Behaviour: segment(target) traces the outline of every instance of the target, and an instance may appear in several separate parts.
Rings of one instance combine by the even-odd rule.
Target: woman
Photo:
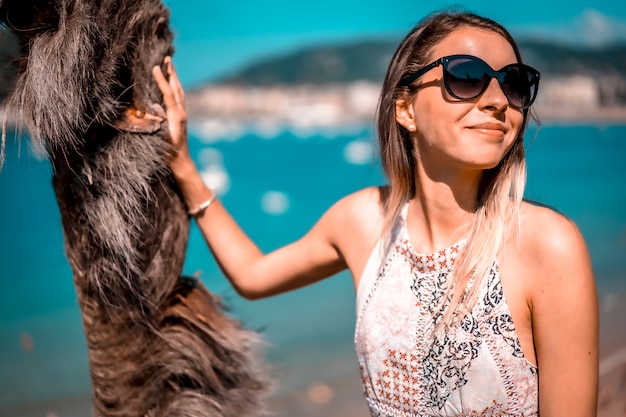
[[[592,416],[597,409],[598,317],[595,284],[586,245],[576,226],[567,218],[547,208],[522,201],[525,173],[523,136],[539,81],[539,72],[522,64],[520,53],[509,33],[500,24],[472,14],[444,12],[427,17],[402,41],[391,62],[383,86],[378,113],[380,154],[390,186],[361,190],[335,203],[303,238],[269,254],[261,254],[202,181],[187,149],[183,92],[169,61],[168,81],[157,67],[153,73],[164,95],[174,153],[169,163],[187,204],[223,272],[242,296],[253,300],[308,285],[347,268],[354,278],[358,311],[356,344],[366,397],[373,416],[464,416],[493,415]]]

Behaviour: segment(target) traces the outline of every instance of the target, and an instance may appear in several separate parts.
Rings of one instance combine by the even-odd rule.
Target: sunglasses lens
[[[528,71],[524,67],[518,66],[512,66],[507,68],[500,86],[513,107],[526,108],[531,105],[536,93],[537,84],[537,80],[535,75]]]
[[[539,77],[525,66],[520,64],[510,65],[495,73],[485,62],[470,56],[451,58],[444,66],[444,79],[447,90],[454,97],[460,99],[474,99],[482,93],[491,81],[492,75],[497,78],[505,95],[512,106],[520,109],[528,108],[535,99]]]
[[[481,94],[484,88],[490,82],[490,77],[486,72],[485,66],[482,62],[470,57],[463,57],[450,60],[447,65],[445,71],[446,75],[445,80],[449,92],[455,97],[461,99],[472,99]]]

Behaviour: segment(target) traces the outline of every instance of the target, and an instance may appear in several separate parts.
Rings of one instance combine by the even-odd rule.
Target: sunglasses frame
[[[454,98],[462,101],[472,100],[484,93],[492,79],[496,78],[500,87],[507,99],[509,105],[517,109],[524,110],[529,108],[534,102],[537,96],[539,82],[541,75],[539,71],[525,64],[519,63],[515,63],[507,65],[496,71],[488,64],[484,60],[472,55],[457,54],[442,57],[418,70],[403,77],[400,82],[399,86],[407,86],[432,69],[440,65],[443,65],[443,80],[446,91]],[[477,61],[485,67],[485,74],[489,76],[489,80],[486,82],[478,93],[472,97],[460,97],[452,91],[448,83],[448,66],[454,59],[465,59],[473,61]],[[535,86],[533,93],[527,105],[521,106],[514,104],[504,90],[502,86],[507,69],[514,67],[522,69],[533,77],[528,83]]]

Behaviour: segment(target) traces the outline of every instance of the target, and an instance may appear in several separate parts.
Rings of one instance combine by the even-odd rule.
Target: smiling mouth
[[[505,129],[501,126],[492,124],[482,124],[480,125],[470,126],[469,129],[476,132],[492,137],[497,138],[503,138],[506,133]]]
[[[503,131],[499,129],[477,128],[472,128],[472,130],[476,131],[490,135],[499,136],[504,136],[504,131]]]

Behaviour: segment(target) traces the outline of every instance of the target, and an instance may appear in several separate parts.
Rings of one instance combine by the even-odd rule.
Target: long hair
[[[378,108],[377,123],[381,162],[389,183],[389,195],[385,202],[386,232],[390,230],[404,205],[420,191],[416,189],[414,146],[409,132],[396,122],[396,101],[400,99],[410,99],[412,92],[408,86],[400,86],[400,81],[407,75],[430,63],[433,49],[440,41],[461,27],[471,27],[492,31],[502,36],[512,46],[518,62],[522,62],[521,53],[510,33],[495,21],[471,13],[447,11],[427,16],[404,38],[394,55],[385,76]],[[446,300],[451,299],[442,319],[437,323],[438,329],[450,325],[457,315],[459,319],[475,304],[481,284],[491,270],[509,224],[519,224],[519,212],[526,180],[526,171],[523,140],[529,111],[523,110],[524,118],[520,131],[511,148],[497,166],[484,172],[476,198],[476,212],[466,243],[457,259],[448,292],[440,305],[445,306]]]

